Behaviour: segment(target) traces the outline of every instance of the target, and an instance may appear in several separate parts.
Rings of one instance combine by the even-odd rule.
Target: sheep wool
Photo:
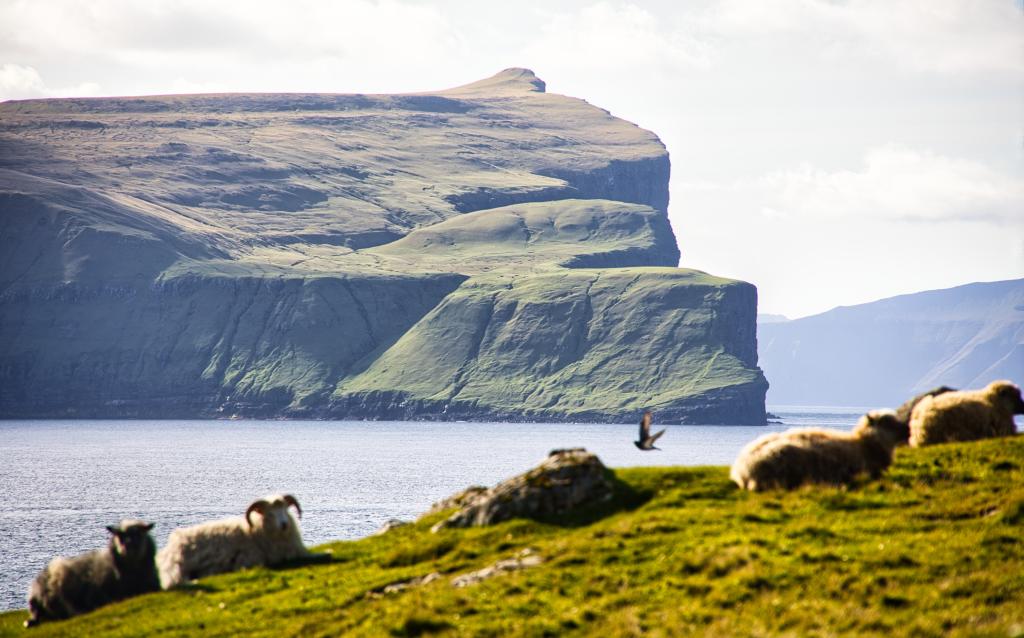
[[[922,399],[914,408],[910,420],[910,445],[916,447],[947,442],[966,441],[1012,435],[1017,431],[1013,418],[1015,414],[1024,414],[1024,401],[1019,387],[1009,381],[994,381],[982,390],[950,392]]]
[[[851,433],[813,428],[793,429],[779,433],[771,433],[754,440],[741,451],[731,469],[730,477],[740,488],[756,491],[777,488],[792,489],[806,483],[815,483],[839,485],[848,484],[857,476],[864,473],[876,478],[891,464],[894,446],[907,441],[907,425],[900,423],[893,410],[872,411],[862,417]]]
[[[301,518],[301,508],[293,495],[272,495],[253,502],[243,516],[213,521],[190,527],[176,529],[170,534],[168,543],[157,555],[161,583],[165,589],[202,577],[262,565],[272,565],[310,555],[303,542],[298,524],[287,508],[294,507]]]
[[[943,385],[917,395],[904,403],[895,410],[897,419],[903,423],[909,424],[913,409],[925,398],[956,391],[956,389]]]
[[[159,589],[160,585],[155,562],[156,546],[149,532],[154,525],[135,519],[125,519],[117,526],[108,526],[111,537],[108,547],[70,558],[56,557],[40,573],[30,587],[28,598],[29,617],[24,623],[27,628],[46,620],[64,619],[87,612],[112,602]]]

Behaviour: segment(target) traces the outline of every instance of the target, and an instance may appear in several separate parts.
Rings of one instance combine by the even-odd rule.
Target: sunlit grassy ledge
[[[272,570],[258,569],[204,580],[193,588],[144,596],[68,621],[32,629],[30,636],[259,635],[653,635],[1024,635],[1024,437],[899,451],[893,469],[883,480],[861,484],[850,490],[809,488],[790,493],[749,494],[734,489],[724,467],[618,469],[618,495],[606,512],[591,512],[576,520],[553,525],[520,520],[485,528],[429,532],[439,515],[374,538],[324,545],[334,551],[334,563]],[[451,578],[515,555],[530,547],[545,559],[542,565],[495,577],[464,589],[451,586]],[[385,585],[437,571],[444,577],[392,594],[377,594]],[[25,611],[0,614],[0,636],[30,634],[20,627]]]

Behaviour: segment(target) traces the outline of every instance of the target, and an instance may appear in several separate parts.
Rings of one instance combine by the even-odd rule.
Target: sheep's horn
[[[294,506],[297,511],[299,519],[303,518],[302,517],[302,510],[296,498],[292,494],[284,495],[283,499],[288,506]]]
[[[246,511],[245,516],[245,520],[251,528],[253,525],[251,521],[250,516],[253,511],[257,511],[262,514],[264,509],[269,505],[266,500],[261,499],[254,502],[250,505]]]

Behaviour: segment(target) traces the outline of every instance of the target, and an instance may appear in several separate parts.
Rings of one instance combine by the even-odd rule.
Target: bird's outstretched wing
[[[639,425],[639,441],[644,441],[649,437],[651,421],[652,416],[650,411],[645,411],[642,417],[642,419]]]
[[[664,434],[666,430],[664,429],[650,437],[649,442],[653,445],[657,440],[660,437]]]

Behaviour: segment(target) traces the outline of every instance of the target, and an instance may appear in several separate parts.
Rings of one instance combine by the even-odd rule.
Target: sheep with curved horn
[[[158,553],[157,562],[163,587],[170,588],[185,582],[213,574],[228,572],[260,565],[273,565],[301,558],[318,558],[327,556],[310,553],[303,543],[298,523],[288,510],[293,506],[301,519],[302,511],[297,499],[289,494],[279,494],[256,500],[248,506],[244,515],[205,523],[190,527],[176,529],[170,535],[167,546]]]

